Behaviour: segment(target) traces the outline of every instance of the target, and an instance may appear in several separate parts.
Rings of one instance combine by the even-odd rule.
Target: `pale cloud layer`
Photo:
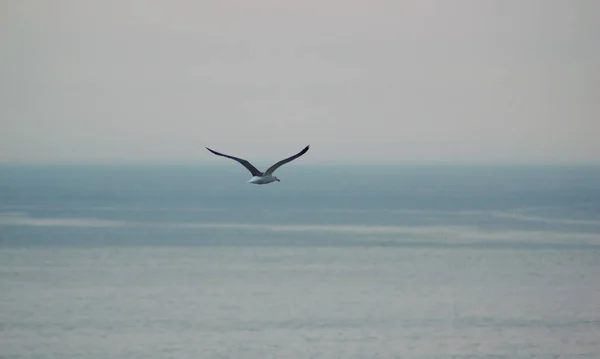
[[[204,146],[254,159],[274,160],[312,144],[304,163],[359,162],[495,162],[600,163],[600,50],[597,39],[600,28],[600,1],[343,1],[333,0],[285,1],[263,0],[251,1],[41,1],[11,0],[0,2],[0,162],[165,161],[220,161],[204,150]]]

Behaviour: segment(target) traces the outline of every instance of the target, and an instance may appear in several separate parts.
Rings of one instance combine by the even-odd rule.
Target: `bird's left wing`
[[[210,152],[216,155],[228,158],[236,161],[243,165],[244,167],[250,171],[253,176],[261,176],[264,174],[255,167],[248,161],[244,159],[220,153],[211,149],[207,147],[206,147]]]

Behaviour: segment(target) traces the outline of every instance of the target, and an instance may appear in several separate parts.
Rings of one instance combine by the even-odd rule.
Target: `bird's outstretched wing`
[[[276,169],[285,164],[292,161],[301,156],[307,152],[310,146],[311,145],[307,145],[303,150],[296,154],[288,158],[282,160],[276,163],[267,169],[265,172],[266,175],[272,175],[272,174]]]
[[[206,147],[210,152],[216,155],[228,158],[237,161],[250,171],[253,176],[261,176],[264,174],[260,171],[249,162],[247,160],[228,155],[217,152],[207,147]]]

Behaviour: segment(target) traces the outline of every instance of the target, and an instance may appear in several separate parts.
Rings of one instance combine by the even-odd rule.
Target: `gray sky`
[[[0,162],[223,161],[204,150],[204,146],[254,160],[271,162],[311,144],[311,150],[303,159],[303,163],[360,162],[418,163],[423,162],[464,163],[600,163],[600,0],[447,1],[407,0],[378,1],[322,0],[187,1],[61,0],[52,1],[6,0],[0,2]]]

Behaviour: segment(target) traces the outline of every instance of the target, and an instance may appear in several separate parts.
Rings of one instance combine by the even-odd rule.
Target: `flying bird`
[[[282,160],[276,163],[267,169],[264,173],[260,171],[255,167],[251,163],[244,159],[220,153],[206,147],[210,152],[216,155],[224,157],[237,161],[250,171],[253,177],[247,181],[249,183],[262,185],[263,184],[267,184],[275,181],[280,182],[280,181],[277,177],[273,176],[273,172],[278,168],[283,165],[294,160],[303,155],[308,151],[310,145],[307,145],[303,150],[296,154],[292,156]]]

